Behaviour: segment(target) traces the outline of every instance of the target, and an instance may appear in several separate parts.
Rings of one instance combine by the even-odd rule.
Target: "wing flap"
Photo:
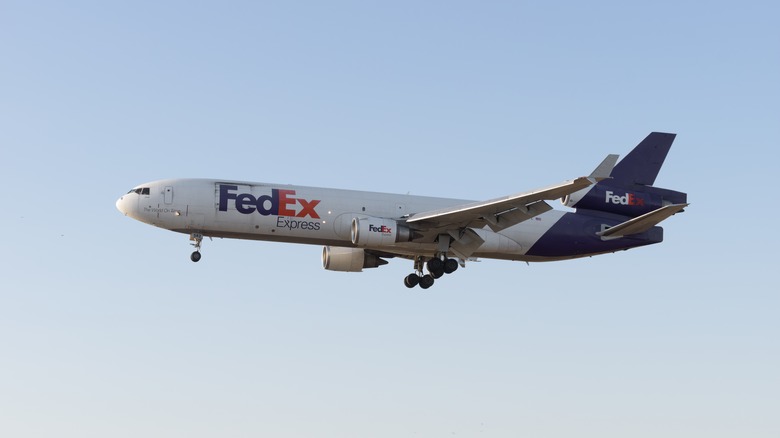
[[[552,209],[550,205],[544,201],[538,201],[531,204],[521,207],[511,209],[505,212],[494,215],[489,215],[482,217],[494,232],[498,232],[504,229],[543,213]]]

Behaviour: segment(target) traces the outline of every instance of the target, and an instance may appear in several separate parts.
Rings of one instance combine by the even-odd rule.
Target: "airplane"
[[[608,155],[591,174],[539,189],[483,201],[475,201],[324,188],[213,179],[165,179],[138,185],[117,200],[116,206],[123,215],[154,226],[189,235],[194,250],[190,259],[197,263],[201,258],[201,245],[204,237],[244,239],[318,245],[323,245],[322,263],[325,270],[356,272],[388,264],[388,259],[399,257],[413,261],[413,272],[404,278],[405,287],[428,289],[438,279],[479,258],[534,262],[564,260],[615,252],[662,242],[664,230],[657,224],[688,207],[687,194],[652,186],[677,134],[652,132],[618,163],[618,155]],[[547,202],[557,199],[575,211],[556,210]]]

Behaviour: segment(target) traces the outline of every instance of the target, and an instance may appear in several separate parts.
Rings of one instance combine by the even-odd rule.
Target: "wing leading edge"
[[[552,207],[544,201],[558,199],[584,189],[604,179],[608,178],[617,160],[618,155],[608,155],[588,177],[581,177],[559,184],[528,192],[520,193],[490,200],[424,212],[417,213],[409,217],[406,222],[409,226],[416,226],[419,230],[464,228],[471,227],[481,228],[486,225],[496,232],[515,225],[552,209]]]
[[[496,232],[517,224],[552,209],[545,201],[557,199],[585,188],[597,182],[598,178],[580,177],[570,181],[529,192],[515,194],[490,200],[414,214],[407,219],[406,223],[411,226],[416,226],[422,229],[439,229],[489,226],[492,230]]]

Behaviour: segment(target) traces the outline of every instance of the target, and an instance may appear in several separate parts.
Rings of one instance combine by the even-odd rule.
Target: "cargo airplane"
[[[195,250],[190,257],[194,263],[201,259],[200,249],[204,237],[247,239],[318,245],[323,245],[322,262],[325,270],[355,272],[387,264],[387,259],[398,257],[413,261],[414,271],[403,279],[407,287],[429,288],[439,278],[480,257],[530,262],[563,260],[614,252],[661,242],[664,230],[656,225],[687,207],[687,194],[652,186],[676,135],[652,132],[617,164],[618,155],[608,155],[590,175],[532,191],[477,202],[464,200],[263,183],[208,179],[169,179],[140,184],[118,199],[116,206],[121,213],[141,222],[188,235]],[[556,199],[575,211],[556,210],[547,202]]]

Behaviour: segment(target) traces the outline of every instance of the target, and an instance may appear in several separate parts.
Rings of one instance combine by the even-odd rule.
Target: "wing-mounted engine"
[[[369,217],[361,217],[352,219],[351,232],[351,240],[353,244],[364,247],[367,246],[378,247],[390,245],[401,242],[406,242],[411,241],[414,237],[414,232],[407,227],[399,224],[396,220],[383,218]]]
[[[388,263],[387,261],[362,249],[356,248],[334,247],[326,246],[323,248],[322,259],[324,269],[333,271],[350,272],[360,272],[365,268],[374,268]]]

